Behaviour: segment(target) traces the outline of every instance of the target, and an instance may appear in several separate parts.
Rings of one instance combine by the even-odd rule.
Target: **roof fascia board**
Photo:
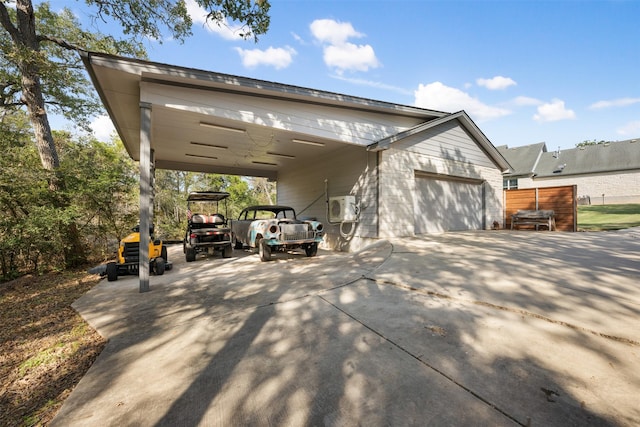
[[[108,115],[111,119],[118,135],[125,135],[121,127],[119,122],[115,120],[116,115],[114,113],[112,108],[95,72],[92,55],[90,51],[80,50],[79,53],[89,76],[97,92],[102,104],[106,110]],[[128,144],[124,143],[125,148],[131,158],[135,160],[134,153],[129,150]]]
[[[536,169],[542,157],[543,152],[547,152],[546,145],[547,144],[543,144],[543,145],[540,151],[539,151],[535,161],[533,165],[531,173],[532,172],[535,176],[536,170]]]
[[[347,108],[357,108],[369,111],[376,111],[414,117],[442,117],[448,113],[380,101],[290,85],[213,72],[184,67],[175,66],[113,55],[91,52],[81,52],[82,59],[90,73],[95,75],[92,71],[92,67],[107,67],[138,76],[138,79],[153,79],[156,83],[171,84],[187,84],[199,89],[203,89],[208,86],[212,87],[227,88],[227,90],[253,94],[257,91],[265,95],[270,92],[274,96],[284,99],[305,99],[310,102],[338,105]],[[97,79],[92,79],[96,88]]]

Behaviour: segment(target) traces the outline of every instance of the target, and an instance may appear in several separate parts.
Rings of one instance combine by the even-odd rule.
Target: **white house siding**
[[[554,186],[577,185],[577,193],[578,197],[588,196],[591,200],[591,204],[602,204],[604,195],[604,204],[632,203],[640,203],[640,171],[615,171],[617,172],[591,174],[587,175],[576,175],[547,177],[531,179],[519,179],[518,188],[552,187]]]
[[[207,91],[141,82],[141,100],[175,110],[184,111],[255,125],[263,126],[313,136],[364,146],[417,125],[423,120],[419,118],[373,112],[311,103],[261,97],[216,91]]]
[[[475,183],[484,182],[484,228],[489,228],[494,221],[502,222],[502,173],[466,132],[454,121],[439,127],[392,144],[391,149],[381,152],[380,173],[380,210],[380,237],[412,236],[416,234],[416,216],[422,214],[414,210],[419,204],[417,187],[423,177],[448,180],[459,178],[460,182]],[[469,211],[469,202],[461,196],[452,206],[458,206],[458,212]]]
[[[377,236],[377,210],[376,153],[368,152],[365,148],[353,146],[345,146],[337,150],[317,158],[313,163],[295,164],[281,169],[278,174],[277,185],[277,194],[278,204],[291,205],[298,211],[305,210],[300,213],[300,217],[316,217],[324,223],[326,231],[325,243],[327,247],[338,250],[357,250]],[[342,231],[348,237],[340,236],[340,224],[329,224],[326,197],[342,196],[354,195],[361,208],[359,220],[351,231],[352,224],[342,224]]]

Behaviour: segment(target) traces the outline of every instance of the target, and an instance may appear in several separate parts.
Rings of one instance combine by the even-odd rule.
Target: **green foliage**
[[[34,14],[37,31],[36,42],[37,50],[26,48],[24,44],[13,39],[7,28],[0,35],[0,87],[2,91],[0,107],[9,108],[21,108],[24,104],[21,77],[25,64],[30,64],[37,69],[46,105],[50,112],[58,113],[87,130],[90,117],[102,111],[102,106],[92,86],[88,80],[79,55],[73,48],[78,47],[89,50],[142,57],[146,55],[141,43],[128,40],[118,40],[111,36],[102,34],[97,31],[84,31],[79,22],[70,9],[65,8],[57,12],[51,11],[49,3],[37,4]],[[7,18],[16,26],[16,12],[7,8]]]
[[[136,38],[149,38],[162,42],[162,33],[169,32],[174,39],[182,41],[191,34],[192,21],[187,12],[185,1],[167,0],[131,0],[123,1],[95,0],[85,0],[88,5],[97,6],[96,18],[106,21],[111,19],[119,23],[126,35]],[[244,27],[242,35],[245,39],[252,38],[257,41],[259,35],[266,33],[270,22],[268,12],[271,6],[267,0],[195,0],[197,4],[207,11],[207,19],[218,25],[223,24],[226,18],[242,23]]]
[[[71,203],[69,209],[73,211],[73,219],[84,239],[92,242],[92,253],[105,258],[113,252],[114,243],[127,234],[138,216],[138,165],[129,157],[119,138],[110,143],[104,143],[91,138],[73,139],[67,132],[54,132],[55,138],[61,154],[61,165],[59,173],[64,177],[66,185],[63,193]]]
[[[594,139],[592,140],[586,140],[580,143],[578,143],[577,142],[576,147],[585,147],[587,146],[604,144],[607,142],[603,140],[598,141]]]
[[[78,140],[63,132],[56,133],[56,142],[61,153],[61,167],[57,172],[64,180],[66,185],[61,192],[51,192],[48,183],[52,173],[43,169],[29,131],[28,122],[24,114],[18,111],[12,114],[5,114],[0,122],[0,149],[4,153],[0,158],[0,272],[5,279],[29,270],[37,273],[43,270],[64,268],[70,240],[67,234],[70,225],[76,226],[85,250],[97,257],[105,258],[111,251],[109,244],[125,233],[138,216],[136,165],[127,155],[121,143],[105,144],[92,139]],[[65,198],[66,204],[59,203],[59,198]]]
[[[582,231],[595,231],[616,230],[640,226],[640,204],[619,204],[617,205],[594,205],[578,206],[578,229]]]

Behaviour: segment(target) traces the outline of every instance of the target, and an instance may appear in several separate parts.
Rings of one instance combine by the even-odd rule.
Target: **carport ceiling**
[[[448,115],[445,113],[286,85],[109,55],[84,52],[82,58],[96,88],[130,156],[139,161],[140,121],[140,105],[151,107],[151,143],[157,168],[275,178],[278,170],[291,164],[308,163],[347,144],[365,147],[425,122]]]

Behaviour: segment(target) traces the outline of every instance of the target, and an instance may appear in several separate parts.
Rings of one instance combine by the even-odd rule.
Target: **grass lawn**
[[[599,205],[577,206],[578,215],[577,223],[579,231],[601,231],[622,229],[640,226],[640,204],[621,204],[617,205]]]

